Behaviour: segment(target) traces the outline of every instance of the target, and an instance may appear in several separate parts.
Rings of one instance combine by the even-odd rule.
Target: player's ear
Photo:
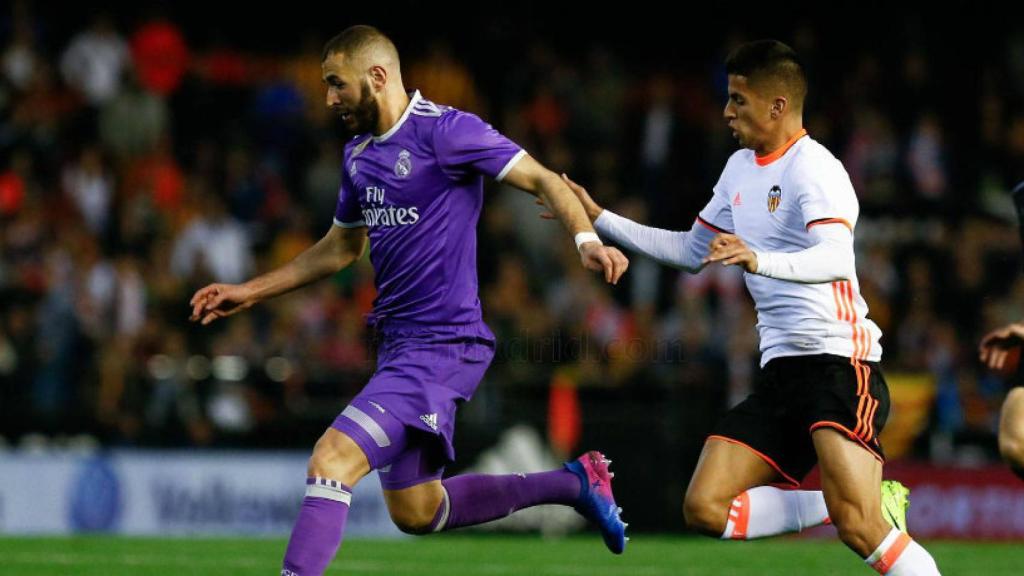
[[[374,89],[374,91],[381,91],[387,83],[388,75],[386,68],[380,65],[376,65],[371,67],[368,71],[369,80],[371,85]]]
[[[781,117],[785,112],[788,106],[788,100],[783,96],[779,96],[774,99],[771,108],[770,113],[773,120]]]

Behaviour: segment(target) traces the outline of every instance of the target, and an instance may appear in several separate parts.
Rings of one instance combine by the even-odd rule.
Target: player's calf
[[[445,497],[440,481],[435,480],[400,490],[385,490],[384,495],[392,522],[404,533],[415,535],[423,535],[436,531],[439,518],[445,511]]]
[[[352,496],[352,486],[368,473],[369,465],[363,452],[347,435],[329,428],[315,446],[307,469],[306,493],[287,546],[281,574],[289,576],[317,576],[323,573],[340,546]]]
[[[425,514],[418,510],[404,510],[402,511],[390,510],[390,515],[393,523],[404,533],[414,535],[424,535],[433,532],[433,521],[435,514],[431,513]]]
[[[832,506],[830,519],[837,530],[840,540],[863,558],[867,557],[874,551],[878,544],[892,529],[881,516],[880,509],[853,505],[845,505],[843,506]]]
[[[393,518],[399,526],[414,529],[413,533],[436,532],[484,523],[503,518],[518,510],[542,504],[558,504],[571,506],[600,527],[606,546],[614,553],[622,553],[627,539],[625,535],[626,524],[620,518],[621,509],[615,502],[611,487],[612,473],[607,469],[610,462],[600,452],[592,451],[564,465],[562,469],[536,473],[499,475],[467,474],[451,477],[437,483],[436,502],[427,527],[423,527],[430,506],[424,498],[424,507],[410,517],[404,517],[411,508],[407,506],[393,507],[390,494],[385,492]],[[400,509],[401,523],[394,512]]]
[[[722,535],[726,527],[729,511],[734,496],[721,496],[700,491],[688,490],[684,498],[683,513],[685,523],[688,528],[709,536],[718,537]]]

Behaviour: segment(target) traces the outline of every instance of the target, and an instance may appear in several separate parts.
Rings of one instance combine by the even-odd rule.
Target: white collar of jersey
[[[408,118],[415,104],[422,98],[418,89],[410,95],[410,101],[402,116],[400,118],[387,132],[379,136],[373,136],[373,142],[380,143],[386,141],[398,131]]]

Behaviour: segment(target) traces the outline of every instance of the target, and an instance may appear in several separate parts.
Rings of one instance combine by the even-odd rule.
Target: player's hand
[[[193,312],[189,318],[192,322],[199,322],[203,325],[207,325],[217,319],[233,315],[252,306],[255,302],[249,289],[244,285],[223,284],[215,283],[207,286],[197,291],[189,302]]]
[[[983,337],[979,346],[979,358],[984,365],[993,370],[1002,370],[1011,351],[1024,343],[1024,323],[1013,323],[990,332]]]
[[[561,178],[575,195],[584,208],[591,222],[597,221],[596,220],[604,209],[595,202],[584,188],[570,179],[567,175],[562,173]],[[556,216],[549,210],[542,213],[540,217],[544,219],[556,219]],[[536,204],[547,208],[543,198],[536,199]]]
[[[738,265],[744,268],[747,272],[755,273],[757,269],[757,257],[738,236],[731,234],[720,233],[715,236],[709,244],[710,254],[702,260],[704,264],[720,262],[724,265]]]
[[[580,247],[581,260],[585,268],[593,271],[604,272],[605,281],[611,284],[616,284],[628,268],[629,262],[626,256],[616,248],[602,245],[598,242],[584,242]]]

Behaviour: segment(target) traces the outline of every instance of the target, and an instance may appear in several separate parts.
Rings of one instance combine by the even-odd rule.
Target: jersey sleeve
[[[853,236],[840,226],[821,226],[808,229],[814,243],[814,246],[795,252],[769,252],[755,251],[757,262],[757,274],[771,278],[802,283],[814,284],[853,279],[856,275]]]
[[[347,170],[343,168],[342,173],[342,181],[338,196],[338,200],[334,217],[334,225],[346,228],[353,228],[365,226],[365,222],[362,213],[358,197],[358,193],[353,184]]]
[[[454,179],[458,179],[470,174],[483,174],[501,181],[513,167],[526,153],[521,147],[475,115],[457,110],[452,110],[441,117],[433,133],[434,145],[439,165],[445,173]]]
[[[824,224],[840,224],[853,231],[859,215],[859,205],[849,177],[837,160],[821,172],[811,173],[806,169],[797,179],[797,197],[801,210],[804,224],[807,229]]]

